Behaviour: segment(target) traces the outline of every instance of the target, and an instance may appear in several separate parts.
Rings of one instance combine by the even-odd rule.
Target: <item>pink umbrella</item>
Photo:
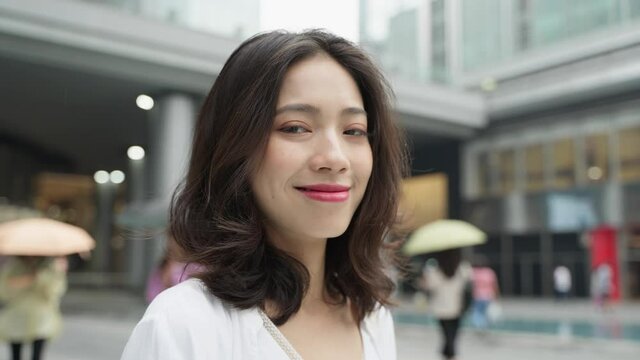
[[[59,256],[68,255],[74,253],[83,253],[92,250],[95,246],[95,240],[84,230],[78,227],[54,220],[42,218],[34,218],[32,219],[24,219],[12,221],[0,224],[0,255],[48,256]]]

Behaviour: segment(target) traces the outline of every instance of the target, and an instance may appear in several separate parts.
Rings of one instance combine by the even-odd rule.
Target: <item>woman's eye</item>
[[[287,126],[282,128],[281,127],[280,131],[285,133],[298,134],[307,132],[309,131],[305,128],[301,126]]]
[[[359,129],[350,129],[343,132],[347,135],[354,136],[364,136],[364,137],[368,136],[368,135],[367,131]]]

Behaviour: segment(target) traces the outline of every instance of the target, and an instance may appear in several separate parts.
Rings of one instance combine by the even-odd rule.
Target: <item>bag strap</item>
[[[283,350],[290,360],[304,360],[279,330],[267,315],[260,309],[258,309],[259,314],[263,321],[263,324],[265,328],[280,347]]]

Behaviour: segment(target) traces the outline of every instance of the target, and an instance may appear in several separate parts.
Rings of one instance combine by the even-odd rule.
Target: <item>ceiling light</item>
[[[112,183],[113,182],[115,184],[119,184],[123,182],[125,179],[125,175],[122,171],[118,170],[115,170],[110,173],[109,177]]]
[[[130,160],[140,160],[144,158],[145,156],[145,150],[140,146],[130,146],[127,151],[127,154]]]
[[[602,178],[603,174],[603,172],[601,168],[597,166],[593,166],[589,168],[587,172],[588,178],[591,180],[596,181]]]
[[[138,107],[144,110],[151,110],[154,106],[154,99],[149,96],[144,94],[140,94],[136,99],[136,103]]]
[[[497,82],[494,78],[490,77],[486,77],[481,81],[480,86],[481,89],[486,92],[491,92],[497,89]]]
[[[94,181],[99,184],[104,184],[108,182],[109,180],[109,174],[108,172],[103,170],[98,170],[100,171],[96,171],[94,175]]]

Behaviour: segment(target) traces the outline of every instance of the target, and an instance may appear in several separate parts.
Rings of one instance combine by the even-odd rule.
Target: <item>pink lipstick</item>
[[[308,185],[295,188],[309,198],[313,200],[327,202],[342,202],[347,200],[349,196],[349,187],[341,185],[333,184],[316,184],[312,185]]]

